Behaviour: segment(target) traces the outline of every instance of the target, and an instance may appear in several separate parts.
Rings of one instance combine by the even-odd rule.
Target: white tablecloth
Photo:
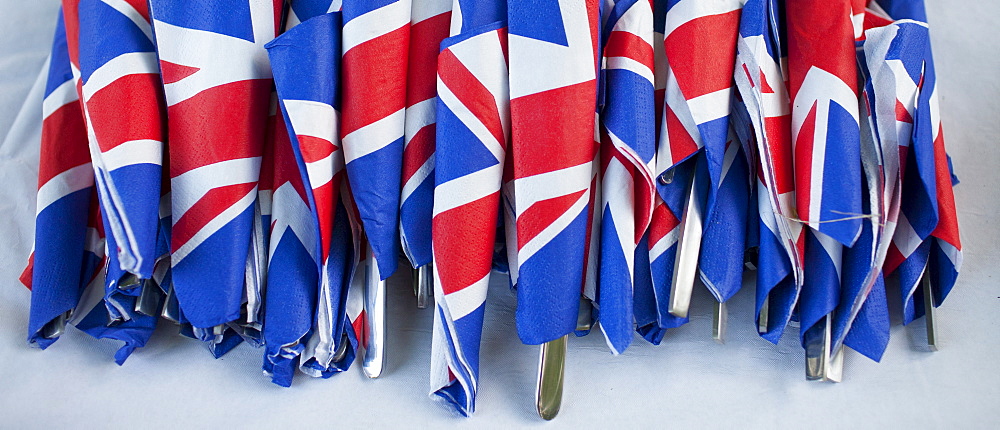
[[[627,425],[738,427],[839,427],[888,425],[894,428],[931,427],[996,427],[1000,417],[1000,374],[995,368],[1000,348],[1000,228],[996,227],[1000,203],[1000,79],[1000,38],[995,37],[1000,2],[975,0],[929,0],[929,5],[946,137],[961,183],[956,189],[966,257],[958,286],[938,313],[941,351],[934,353],[917,350],[910,338],[917,330],[895,326],[883,363],[874,363],[853,352],[847,353],[844,382],[840,384],[805,382],[803,356],[795,335],[786,336],[777,347],[762,340],[754,332],[752,279],[730,303],[729,334],[724,346],[711,341],[711,300],[707,293],[696,294],[691,323],[668,334],[659,348],[637,339],[624,356],[611,356],[600,333],[570,340],[563,410],[552,426],[594,428]],[[0,137],[8,135],[0,148],[0,232],[0,429],[78,425],[84,428],[150,426],[357,427],[363,424],[400,427],[416,425],[505,427],[542,425],[532,406],[538,348],[519,344],[513,324],[514,299],[501,280],[492,286],[486,316],[478,410],[472,419],[461,418],[427,396],[432,310],[416,310],[407,272],[390,280],[388,363],[382,378],[368,381],[357,368],[325,381],[298,375],[291,389],[276,387],[260,372],[262,350],[243,345],[217,361],[196,341],[178,336],[171,324],[163,324],[146,347],[136,352],[121,368],[112,362],[115,341],[97,341],[73,329],[46,352],[30,348],[25,341],[30,293],[16,281],[31,247],[37,162],[37,140],[21,126],[40,121],[38,109],[27,112],[10,128],[49,50],[58,2],[0,0]]]

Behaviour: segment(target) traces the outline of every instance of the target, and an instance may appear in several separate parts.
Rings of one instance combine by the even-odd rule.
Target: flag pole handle
[[[565,359],[567,348],[568,334],[557,339],[541,344],[539,363],[536,396],[536,407],[538,415],[543,419],[547,421],[554,419],[560,410],[562,399],[565,363]]]
[[[371,246],[369,244],[366,268],[365,297],[364,306],[367,322],[366,338],[367,342],[362,366],[365,374],[370,378],[376,378],[380,376],[384,368],[385,360],[386,309],[385,305],[386,283],[381,278],[377,262]]]

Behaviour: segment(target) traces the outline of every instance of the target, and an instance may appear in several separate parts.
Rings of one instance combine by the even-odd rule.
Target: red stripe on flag
[[[56,176],[71,168],[91,162],[86,128],[80,102],[73,102],[62,106],[43,120],[41,136],[39,171],[39,188]]]
[[[196,168],[222,161],[261,156],[265,135],[271,90],[271,79],[260,79],[233,82],[208,89],[190,98],[167,108],[170,134],[170,174],[174,177]]]
[[[346,136],[352,132],[386,117],[405,107],[406,95],[405,91],[407,71],[406,59],[409,40],[409,24],[400,28],[360,44],[352,48],[343,55],[342,84],[343,91],[342,126],[341,136]],[[403,130],[400,126],[398,137],[402,137]]]
[[[649,238],[648,245],[651,248],[679,225],[679,221],[666,204],[659,200],[653,211],[653,215],[649,230]]]
[[[172,251],[176,251],[187,242],[210,221],[248,194],[255,187],[256,183],[244,183],[215,188],[209,191],[182,216],[174,225],[172,229]]]
[[[444,293],[449,294],[462,290],[480,280],[490,272],[499,198],[499,193],[493,193],[477,200],[440,213],[433,218],[434,244],[435,263],[438,267],[438,273]]]
[[[333,143],[326,139],[305,135],[297,135],[297,138],[304,162],[309,163],[315,162],[321,160],[330,156],[337,148]]]
[[[110,150],[125,142],[136,140],[147,140],[163,141],[166,133],[161,108],[165,105],[160,87],[159,77],[155,74],[129,74],[121,77],[93,94],[87,102],[87,107],[99,148],[103,152]],[[124,111],[128,112],[127,120],[122,117]]]
[[[730,87],[736,55],[736,47],[739,27],[740,11],[735,10],[726,13],[695,18],[679,26],[665,38],[664,42],[670,67],[685,98],[690,99]]]
[[[182,80],[192,75],[200,70],[200,68],[176,64],[165,60],[160,60],[160,66],[163,84],[171,84]]]
[[[443,50],[440,55],[438,61],[438,74],[442,82],[476,117],[502,146],[506,141],[496,101],[493,94],[479,80],[476,76],[472,74],[450,50]]]
[[[594,137],[594,117],[596,98],[596,81],[592,80],[580,83],[511,99],[512,135],[513,152],[515,156],[514,171],[515,178],[522,178],[591,162],[595,159],[596,145]]]
[[[519,250],[527,243],[534,238],[553,223],[557,218],[565,213],[587,190],[582,190],[577,192],[558,197],[540,201],[535,203],[521,214],[517,219],[516,226]]]
[[[435,149],[434,141],[436,128],[436,124],[429,124],[418,131],[412,138],[404,149],[402,172],[402,183],[405,184],[425,163],[434,153]]]
[[[945,241],[961,251],[958,223],[950,169],[948,165],[946,152],[944,146],[943,128],[939,123],[938,130],[938,136],[934,143],[934,149],[936,165],[935,175],[938,204],[938,213],[939,221],[932,235]]]
[[[671,108],[667,105],[666,110],[666,131],[668,138],[672,160],[672,164],[678,163],[685,159],[698,150],[698,146],[691,135],[687,131]]]
[[[410,28],[409,56],[408,63],[406,88],[407,94],[407,106],[411,106],[419,102],[436,96],[436,62],[442,40],[448,37],[450,22],[451,12],[446,12],[412,24]]]
[[[813,143],[817,112],[817,106],[814,101],[799,131],[794,149],[795,153],[795,166],[807,166],[806,168],[799,168],[795,169],[795,183],[799,185],[796,189],[796,198],[798,218],[802,220],[810,220],[810,208],[812,172],[808,166],[812,165],[813,153]]]
[[[634,33],[623,31],[613,31],[610,35],[604,53],[605,57],[626,57],[634,60],[642,64],[652,70],[654,66],[653,61],[654,56],[652,46]]]
[[[768,152],[775,176],[775,187],[778,194],[784,194],[795,190],[795,183],[793,159],[791,140],[791,117],[787,115],[773,117],[765,117],[764,122]]]
[[[896,120],[898,121],[910,123],[912,124],[914,121],[912,117],[904,105],[897,99],[895,109]]]

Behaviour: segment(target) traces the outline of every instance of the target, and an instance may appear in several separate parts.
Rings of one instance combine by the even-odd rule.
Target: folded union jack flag
[[[856,66],[851,4],[849,0],[833,2],[796,2],[786,4],[788,35],[788,65],[795,167],[797,216],[810,227],[805,240],[805,272],[799,305],[803,339],[813,326],[837,307],[840,295],[843,246],[853,246],[861,233],[862,206],[860,140]]]
[[[431,370],[431,392],[445,399],[464,415],[473,414],[479,382],[479,354],[500,202],[500,193],[510,129],[507,58],[506,5],[502,0],[464,5],[459,2],[453,13],[452,36],[444,40],[437,61],[437,138],[433,230],[435,309]]]
[[[283,2],[274,0],[225,1],[215,0],[193,7],[183,1],[151,0],[150,4],[166,98],[168,119],[172,217],[171,258],[173,287],[184,315],[196,329],[207,329],[241,319],[255,322],[260,304],[261,269],[258,256],[266,255],[259,229],[258,183],[272,88],[271,74],[263,45],[275,37]],[[218,329],[199,334],[203,339],[218,341]]]
[[[899,273],[905,324],[923,315],[924,305],[919,282],[926,271],[929,276],[935,306],[939,306],[953,287],[961,266],[962,254],[952,186],[954,181],[944,146],[943,129],[940,119],[935,70],[928,36],[922,35],[918,43],[922,42],[924,49],[913,47],[915,55],[922,59],[921,69],[907,68],[909,80],[907,86],[915,85],[918,94],[912,109],[907,112],[912,120],[912,136],[905,154],[901,155],[903,183],[901,211],[885,265],[885,274]],[[926,14],[922,0],[880,0],[873,3],[891,18],[912,20],[926,27]]]
[[[635,325],[633,283],[638,269],[635,263],[637,248],[652,219],[655,188],[653,175],[656,149],[653,34],[653,16],[651,6],[647,1],[626,0],[604,5],[611,9],[604,21],[602,70],[604,104],[601,116],[601,161],[602,169],[600,267],[598,294],[601,327],[614,355],[623,352],[630,344]],[[650,294],[646,300],[655,300]]]
[[[737,63],[734,76],[743,109],[734,109],[737,133],[752,132],[756,147],[756,181],[758,217],[757,306],[758,330],[762,337],[776,344],[792,315],[803,277],[804,231],[801,223],[796,220],[795,187],[791,133],[791,109],[787,88],[787,71],[781,67],[787,56],[787,47],[783,38],[784,32],[781,3],[773,0],[750,0],[743,7],[740,25],[740,38],[737,45]]]
[[[32,291],[32,305],[29,323],[29,341],[44,348],[59,338],[67,322],[97,338],[110,338],[126,342],[114,356],[119,365],[137,348],[145,344],[152,332],[156,319],[135,312],[135,297],[112,298],[108,295],[118,291],[118,282],[105,286],[106,268],[116,270],[116,276],[123,274],[116,259],[110,267],[106,252],[107,247],[88,146],[87,125],[84,106],[79,99],[82,89],[76,51],[79,29],[78,8],[74,1],[65,6],[74,12],[60,13],[49,63],[43,72],[47,77],[45,97],[42,102],[43,118],[36,224],[37,230],[35,248],[21,279]]]
[[[349,284],[354,273],[355,262],[353,241],[346,216],[339,201],[344,165],[338,130],[339,89],[338,85],[340,57],[336,49],[328,49],[340,45],[340,10],[311,17],[308,9],[299,9],[296,18],[306,20],[267,45],[283,113],[289,126],[295,165],[307,190],[304,202],[309,213],[305,220],[310,224],[308,238],[304,230],[299,243],[312,245],[313,279],[303,279],[288,292],[301,291],[296,297],[311,299],[278,311],[298,321],[293,336],[286,338],[281,350],[293,350],[302,355],[299,367],[312,376],[328,376],[350,367],[353,350],[341,357],[336,357],[347,325],[345,306]],[[284,355],[275,347],[270,356],[276,359]],[[281,276],[274,274],[273,252],[269,278]],[[276,217],[280,208],[276,193],[274,204]],[[337,7],[324,1],[323,11]],[[268,295],[275,288],[269,281]],[[304,2],[298,2],[292,5],[293,10]],[[295,369],[290,363],[288,373]]]
[[[143,279],[151,278],[155,261],[159,256],[156,250],[159,215],[161,165],[165,135],[165,109],[157,59],[153,43],[147,5],[141,2],[136,3],[81,0],[78,5],[80,78],[91,149],[105,223],[118,246],[110,250],[123,271],[132,273]]]
[[[88,218],[94,193],[94,178],[88,146],[86,126],[69,55],[66,31],[62,11],[60,11],[48,65],[42,72],[47,74],[42,108],[42,128],[35,224],[36,228],[34,248],[20,280],[32,291],[27,340],[45,349],[54,342],[62,332],[67,316],[76,308],[84,289],[90,282],[94,272],[94,267],[104,256],[103,234],[98,234],[99,224],[94,230],[88,227]]]
[[[405,129],[400,205],[400,238],[403,249],[414,268],[426,265],[432,261],[431,228],[432,222],[435,157],[436,63],[442,40],[448,36],[451,23],[452,0],[426,0],[413,2],[411,10],[409,52],[407,63]]]
[[[520,338],[525,344],[541,344],[573,332],[576,326],[580,295],[584,280],[592,187],[595,181],[594,162],[597,154],[594,136],[594,118],[596,107],[596,47],[598,39],[598,4],[596,0],[579,1],[561,0],[513,0],[508,2],[512,153],[512,195],[507,198],[513,203],[516,228],[507,231],[516,236],[516,259],[511,265],[511,276],[518,289],[517,325]]]
[[[411,13],[410,0],[380,1],[354,0],[343,3],[342,72],[342,118],[340,131],[348,176],[367,239],[374,254],[381,279],[385,279],[395,272],[397,265],[399,212],[405,128],[407,63]]]

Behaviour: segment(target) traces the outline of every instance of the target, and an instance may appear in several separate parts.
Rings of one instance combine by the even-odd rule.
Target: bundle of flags
[[[756,322],[761,337],[775,344],[796,319],[810,378],[838,380],[835,363],[846,345],[877,362],[889,343],[889,301],[899,302],[906,325],[943,302],[954,285],[962,259],[952,186],[957,183],[946,150],[923,0],[784,1],[780,0],[208,0],[192,5],[176,0],[63,0],[45,78],[40,160],[34,249],[20,280],[32,290],[28,341],[46,349],[70,324],[93,336],[125,342],[114,358],[120,363],[145,344],[163,318],[220,356],[244,341],[263,348],[263,370],[279,385],[290,386],[296,371],[324,379],[349,369],[356,357],[383,352],[385,312],[373,287],[396,273],[399,258],[432,271],[434,306],[430,391],[466,416],[475,410],[488,283],[494,276],[507,276],[517,295],[516,331],[524,344],[545,344],[599,326],[612,354],[623,354],[636,336],[658,345],[667,330],[686,324],[692,290],[702,284],[722,307],[742,287],[744,270],[756,270]],[[887,296],[886,279],[899,281],[900,296]]]

